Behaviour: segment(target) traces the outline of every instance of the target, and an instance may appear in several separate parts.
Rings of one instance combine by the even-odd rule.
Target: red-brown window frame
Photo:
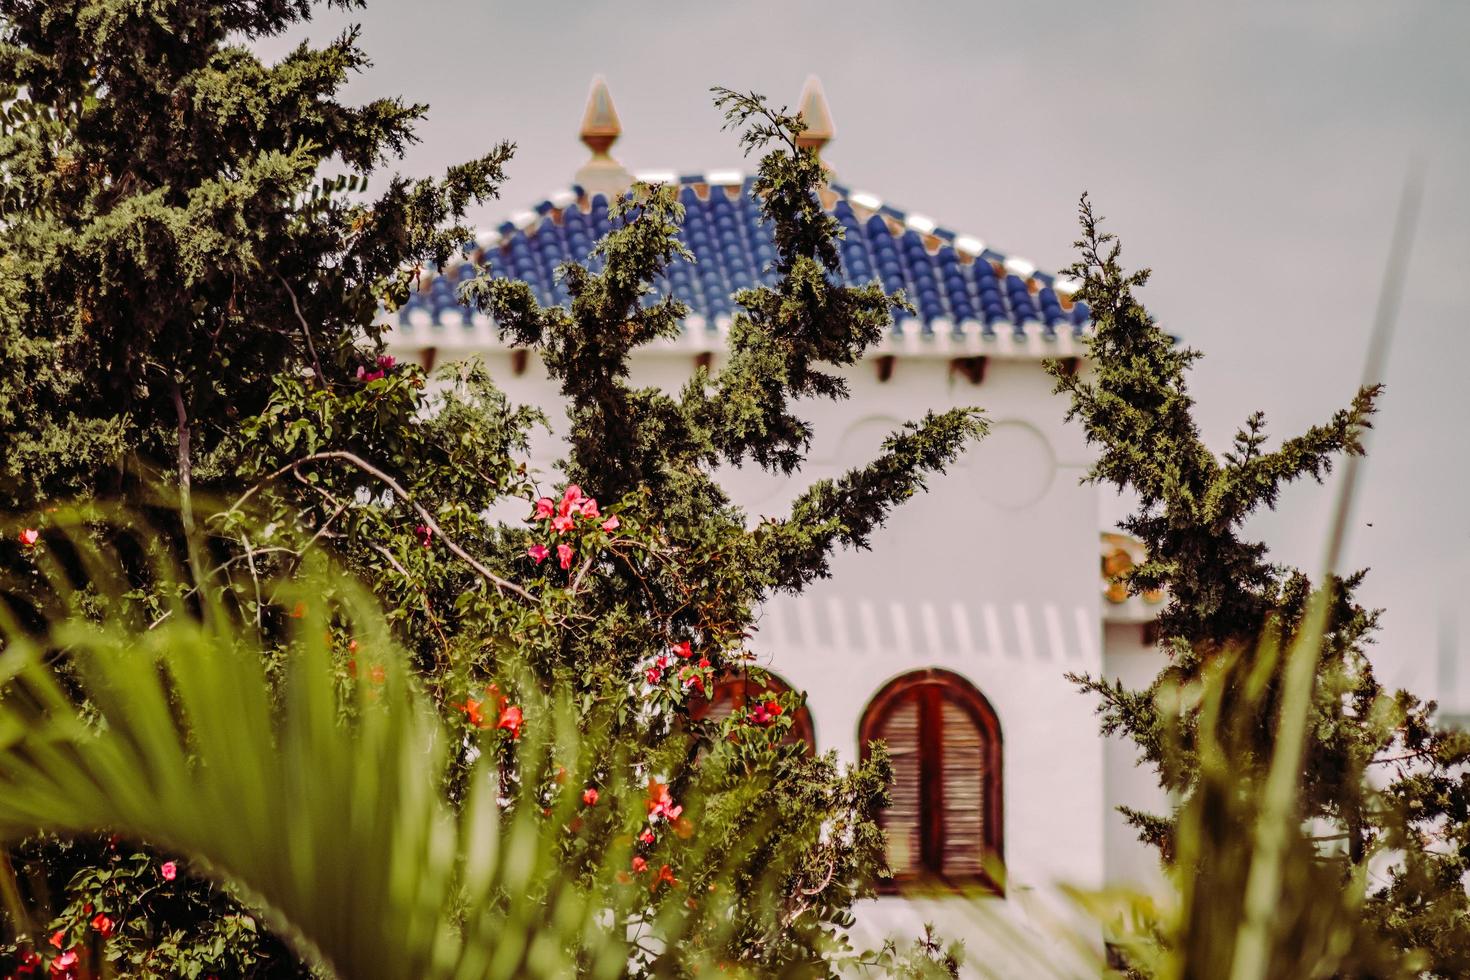
[[[795,690],[784,679],[769,671],[763,671],[770,682],[764,685],[756,681],[745,670],[737,670],[715,680],[713,693],[723,690],[731,690],[733,707],[738,710],[747,705],[752,692],[759,698],[767,694],[772,695]],[[805,743],[808,756],[815,756],[816,750],[814,727],[808,707],[804,702],[794,714],[791,734]],[[690,700],[690,715],[700,721],[708,712],[712,699],[697,697]]]
[[[1004,861],[1002,738],[998,717],[986,697],[963,676],[939,667],[905,673],[887,683],[870,701],[862,715],[859,730],[860,756],[866,762],[884,721],[894,709],[908,697],[918,696],[920,707],[920,742],[921,871],[898,874],[879,882],[878,891],[891,894],[912,886],[980,887],[1002,894],[1002,885],[991,874],[947,874],[943,869],[943,779],[931,775],[941,771],[942,733],[940,702],[944,699],[963,710],[979,728],[985,741],[984,836],[982,851],[988,860]]]

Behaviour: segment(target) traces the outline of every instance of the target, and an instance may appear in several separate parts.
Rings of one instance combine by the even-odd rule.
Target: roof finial
[[[820,81],[816,75],[808,75],[799,100],[798,112],[807,127],[797,138],[797,142],[800,147],[811,148],[819,154],[823,147],[835,136],[835,129],[827,102]]]
[[[600,75],[593,78],[580,130],[580,139],[592,152],[592,158],[575,174],[575,180],[590,194],[602,193],[611,196],[620,194],[632,184],[632,176],[607,152],[621,134],[621,124],[605,79]]]

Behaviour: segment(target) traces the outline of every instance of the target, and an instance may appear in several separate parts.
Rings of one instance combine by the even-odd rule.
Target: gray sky
[[[1463,287],[1470,273],[1470,5],[1454,2],[1129,3],[797,2],[694,3],[423,0],[324,17],[294,36],[324,40],[348,22],[358,22],[375,67],[348,89],[354,99],[394,93],[432,106],[402,172],[428,175],[508,138],[520,144],[502,200],[482,216],[492,224],[566,186],[587,153],[575,137],[591,75],[606,75],[625,130],[613,152],[629,169],[695,172],[745,164],[708,100],[711,84],[752,89],[793,103],[808,72],[823,78],[838,134],[824,155],[844,182],[1053,271],[1072,260],[1076,198],[1086,189],[1125,244],[1125,260],[1155,270],[1144,299],[1167,327],[1207,355],[1192,378],[1206,436],[1220,449],[1252,409],[1267,411],[1275,436],[1290,436],[1345,403],[1357,382],[1403,175],[1415,153],[1428,161],[1427,190],[1397,338],[1348,552],[1349,565],[1374,567],[1362,598],[1388,608],[1376,658],[1382,678],[1427,692],[1434,686],[1436,637],[1445,615],[1460,615],[1460,633],[1470,640],[1470,616],[1454,612],[1470,597],[1470,382],[1470,304]],[[1331,493],[1309,484],[1291,489],[1254,527],[1286,560],[1316,570]]]

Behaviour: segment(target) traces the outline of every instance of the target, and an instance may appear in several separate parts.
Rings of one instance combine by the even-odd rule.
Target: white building
[[[987,853],[1004,859],[1009,906],[1024,905],[1059,882],[1085,887],[1149,878],[1154,859],[1115,812],[1117,804],[1159,805],[1151,773],[1134,768],[1131,746],[1101,739],[1092,701],[1063,676],[1068,672],[1102,673],[1141,687],[1160,666],[1147,634],[1155,605],[1109,592],[1100,571],[1098,490],[1079,482],[1091,457],[1076,426],[1063,425],[1064,408],[1041,364],[1043,357],[1069,358],[1080,370],[1087,310],[1071,302],[1064,284],[1027,263],[833,180],[823,201],[848,229],[842,255],[848,277],[905,289],[919,311],[850,373],[851,400],[811,402],[807,410],[817,435],[799,481],[746,469],[731,473],[727,486],[752,516],[782,513],[801,487],[871,460],[885,435],[928,410],[978,404],[991,420],[991,434],[925,493],[900,507],[867,552],[837,555],[832,576],[797,598],[781,597],[764,608],[752,648],[782,680],[806,694],[815,748],[855,760],[866,737],[884,737],[895,755],[895,805],[888,818],[892,863],[913,878],[975,879]],[[773,251],[755,219],[746,175],[725,171],[677,178],[688,214],[684,235],[700,261],[671,270],[672,288],[696,310],[679,340],[634,356],[633,383],[681,386],[697,362],[719,368],[734,288],[758,282]],[[478,242],[500,272],[530,281],[543,303],[561,300],[551,269],[566,258],[582,258],[606,227],[606,196],[624,191],[633,177],[607,154],[620,129],[606,87],[596,82],[581,133],[594,155],[569,190],[520,213]],[[489,323],[454,301],[459,270],[426,280],[389,336],[394,351],[432,362],[477,353],[512,401],[554,406],[560,401],[534,358],[501,345]],[[911,933],[936,910],[880,898],[870,923]],[[826,104],[814,79],[801,97],[809,142],[819,148],[833,133]],[[1129,541],[1102,535],[1103,563],[1128,561]],[[536,464],[548,472],[557,447],[548,442]]]

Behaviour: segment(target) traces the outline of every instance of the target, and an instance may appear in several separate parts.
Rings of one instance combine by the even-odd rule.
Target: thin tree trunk
[[[188,417],[179,383],[176,379],[171,382],[172,395],[177,417],[177,452],[178,474],[181,517],[185,531],[192,534],[194,527],[191,499],[191,475],[190,430]]]

